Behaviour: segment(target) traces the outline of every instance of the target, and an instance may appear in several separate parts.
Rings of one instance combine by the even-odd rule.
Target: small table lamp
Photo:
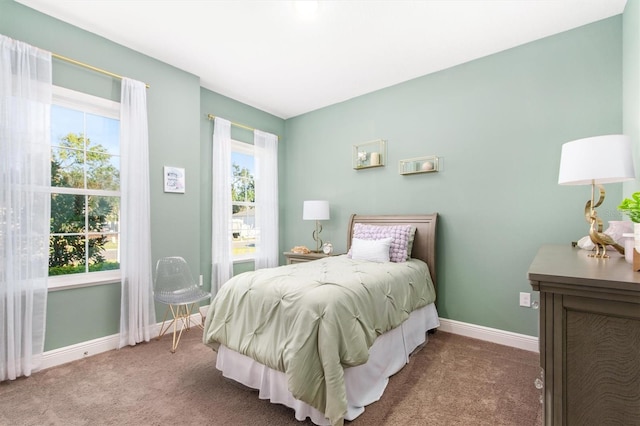
[[[619,252],[621,248],[609,235],[602,233],[602,221],[597,215],[595,208],[600,206],[604,200],[605,194],[602,184],[626,181],[635,179],[630,137],[623,135],[607,135],[581,139],[563,144],[562,148],[558,183],[562,185],[591,185],[591,198],[585,205],[585,219],[590,225],[589,235],[596,248],[596,253],[590,256],[601,258],[606,258],[606,245],[613,245]],[[594,193],[596,184],[599,189],[599,200],[594,204]]]
[[[330,220],[330,210],[328,201],[322,200],[312,200],[308,201],[304,201],[303,208],[303,220],[316,220],[316,229],[312,234],[313,238],[316,242],[316,252],[320,252],[320,248],[323,243],[319,236],[322,229],[322,227],[319,223],[320,220]]]

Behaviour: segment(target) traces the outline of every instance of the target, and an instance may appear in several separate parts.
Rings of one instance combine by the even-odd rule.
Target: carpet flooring
[[[313,423],[296,421],[291,409],[259,399],[256,392],[223,377],[215,367],[215,352],[201,343],[201,330],[194,329],[184,335],[176,354],[170,354],[170,336],[144,344],[104,353],[36,373],[29,377],[0,383],[0,425],[306,425]],[[535,389],[533,382],[539,371],[538,354],[443,332],[438,332],[429,336],[429,343],[412,357],[410,363],[392,378],[381,400],[370,405],[360,417],[345,424],[354,426],[385,425],[541,425],[542,407],[539,401],[540,391]]]

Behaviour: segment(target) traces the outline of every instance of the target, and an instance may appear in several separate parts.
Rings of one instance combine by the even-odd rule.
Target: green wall
[[[528,267],[540,245],[548,243],[567,244],[588,234],[582,211],[591,191],[587,186],[558,186],[557,181],[561,144],[579,138],[622,131],[622,48],[621,17],[618,16],[324,108],[287,121],[283,189],[284,246],[313,245],[310,235],[313,226],[301,220],[303,199],[328,199],[331,204],[331,220],[324,222],[323,239],[331,241],[339,252],[346,248],[346,227],[349,214],[439,213],[438,258],[438,306],[441,317],[536,336],[538,311],[519,307],[519,291],[532,291],[527,278]],[[379,138],[388,140],[386,167],[356,171],[351,168],[352,145]],[[440,173],[401,176],[398,171],[398,160],[434,154],[444,159]],[[621,197],[621,184],[607,186],[608,201],[599,210],[604,220],[620,219],[614,207]]]
[[[200,268],[200,136],[199,132],[200,98],[200,78],[13,2],[0,1],[0,33],[5,35],[112,72],[146,82],[150,87],[147,91],[150,156],[152,244],[153,262],[162,256],[179,255],[185,257],[195,274]],[[120,295],[119,283],[49,293],[45,351],[117,333],[119,329]],[[120,93],[120,81],[54,59],[53,74],[55,84],[119,101]],[[165,165],[186,168],[186,194],[163,193],[161,168]],[[160,319],[165,307],[158,305],[156,310]]]
[[[337,251],[345,250],[347,218],[353,212],[364,214],[440,212],[438,251],[439,310],[442,317],[537,336],[537,311],[518,307],[518,292],[531,290],[525,273],[539,245],[547,243],[567,244],[587,234],[581,211],[589,194],[588,187],[563,187],[556,185],[561,143],[578,138],[622,131],[623,18],[619,16],[318,110],[286,121],[200,87],[198,77],[8,0],[0,0],[0,33],[116,73],[148,83],[153,259],[169,255],[184,255],[195,275],[202,274],[208,288],[211,271],[211,141],[214,124],[205,117],[209,113],[280,135],[280,251],[301,244],[313,247],[311,223],[302,221],[302,200],[326,197],[331,203],[331,220],[324,223],[323,239],[332,242]],[[45,351],[118,333],[120,291],[118,283],[49,293]],[[54,60],[54,83],[114,100],[119,99],[120,81]],[[355,171],[351,169],[351,145],[379,138],[388,139],[388,160],[385,168]],[[439,173],[408,176],[398,175],[398,160],[431,154],[441,156],[444,166]],[[624,18],[625,102],[639,103],[636,94],[627,99],[627,75],[638,67],[636,58],[628,65],[628,32],[638,32],[637,0],[631,0],[627,6],[635,15]],[[162,192],[161,172],[164,165],[186,168],[187,188],[185,195]],[[621,197],[623,185],[608,185],[605,205],[598,210],[606,221],[620,218],[614,208]],[[232,127],[232,137],[251,143],[252,133]],[[235,273],[252,269],[252,263],[236,264]]]
[[[640,2],[636,0],[628,0],[624,11],[622,24],[623,32],[623,133],[630,136],[633,144],[636,175],[640,172],[640,161],[638,161],[640,153]],[[640,191],[640,184],[637,180],[624,183],[624,193],[625,197],[636,191]]]

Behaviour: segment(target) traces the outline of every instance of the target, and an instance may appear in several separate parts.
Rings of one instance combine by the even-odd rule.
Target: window
[[[50,287],[64,287],[81,284],[91,284],[103,281],[112,281],[120,275],[114,273],[119,267],[120,150],[119,142],[120,130],[119,116],[120,103],[69,90],[55,87],[51,114],[51,219],[49,265]]]
[[[232,260],[252,259],[256,251],[256,245],[258,232],[255,226],[255,193],[254,170],[255,170],[253,145],[232,140],[231,153],[232,164],[231,168],[232,218]]]

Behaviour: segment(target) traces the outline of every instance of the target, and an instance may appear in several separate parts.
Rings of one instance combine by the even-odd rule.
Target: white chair
[[[211,293],[203,290],[193,279],[187,263],[182,257],[166,257],[158,260],[156,267],[156,274],[154,284],[154,299],[159,302],[168,305],[166,310],[158,339],[162,337],[173,324],[173,341],[171,352],[175,353],[183,331],[191,329],[191,314],[196,303],[211,298]],[[165,327],[169,310],[173,317],[170,323]],[[178,322],[183,323],[178,331]],[[202,323],[195,324],[202,328]]]

